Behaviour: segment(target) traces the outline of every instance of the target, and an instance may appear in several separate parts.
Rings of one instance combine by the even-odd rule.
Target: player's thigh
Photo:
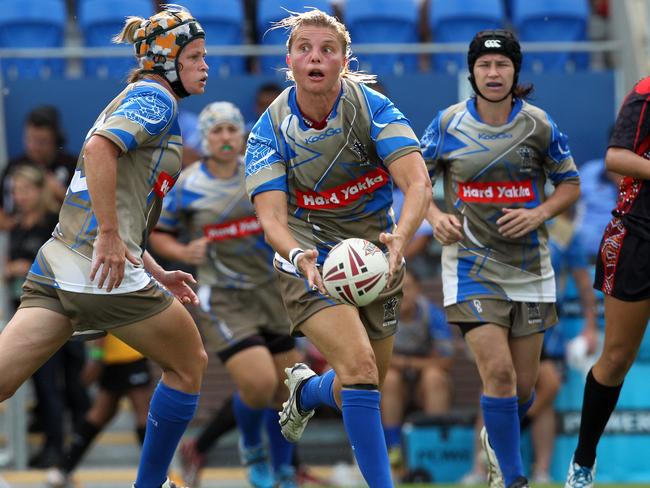
[[[375,355],[379,378],[379,388],[382,388],[388,369],[389,369],[392,356],[394,340],[394,336],[390,336],[385,338],[371,341],[371,345]]]
[[[356,308],[348,305],[337,305],[322,309],[311,316],[300,325],[300,331],[306,335],[335,370],[342,384],[347,384],[348,379],[353,378],[349,381],[358,382],[357,379],[378,381],[378,376],[375,355],[366,330],[360,318]]]
[[[67,341],[73,332],[69,319],[64,315],[45,308],[32,307],[18,309],[13,317],[0,334],[0,394],[3,398],[10,395],[25,381]]]
[[[622,350],[622,353],[635,358],[639,348],[645,332],[650,315],[650,299],[638,301],[624,301],[605,294],[604,300],[605,308],[605,331],[604,352],[612,350]]]
[[[207,363],[207,357],[197,328],[190,314],[178,301],[174,300],[172,304],[161,312],[139,322],[110,330],[115,336],[158,364],[164,370],[170,370],[180,374],[200,377]]]
[[[239,388],[274,391],[277,386],[278,378],[273,358],[266,346],[258,345],[243,349],[232,356],[225,362],[225,367]]]
[[[508,329],[498,325],[488,323],[472,329],[465,334],[465,340],[476,362],[478,370],[484,384],[489,380],[489,376],[496,373],[499,374],[504,370],[514,370],[508,339]]]
[[[520,337],[514,337],[510,339],[510,347],[512,359],[517,377],[517,389],[520,395],[527,397],[534,386],[537,379],[544,336],[543,332]]]

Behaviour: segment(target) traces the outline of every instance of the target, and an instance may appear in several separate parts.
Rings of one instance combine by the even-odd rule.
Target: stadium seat
[[[364,0],[347,0],[344,13],[346,25],[355,44],[388,43],[418,43],[418,2],[414,0],[375,0],[371,2]],[[413,72],[417,70],[417,55],[381,53],[375,54],[358,55],[360,69],[373,73],[382,74],[400,72]]]
[[[468,46],[474,35],[480,30],[502,28],[504,24],[505,14],[502,0],[430,0],[429,11],[429,26],[431,30],[433,42],[440,43],[462,43]],[[432,67],[437,71],[453,73],[467,69],[466,50],[461,53],[435,54],[432,58]]]
[[[312,7],[319,9],[332,15],[332,6],[329,0],[259,0],[257,9],[257,29],[260,44],[267,45],[285,45],[287,38],[287,33],[284,29],[269,30],[274,23],[288,16],[288,12],[303,12]],[[285,56],[270,55],[272,56],[261,56],[260,65],[263,72],[268,73],[274,73],[283,68],[286,68]]]
[[[146,18],[154,14],[152,0],[80,0],[79,11],[79,26],[83,36],[86,47],[107,47],[116,46],[111,42],[112,37],[120,32],[127,16],[137,16]],[[104,78],[124,78],[130,69],[136,67],[135,56],[119,57],[87,58],[84,62],[86,76]],[[129,53],[133,53],[132,46]]]
[[[62,47],[64,43],[64,34],[66,22],[66,12],[64,0],[3,0],[2,5],[2,15],[0,15],[0,48],[45,48]],[[23,78],[40,78],[59,77],[63,75],[65,64],[63,59],[31,58],[5,58],[0,60],[4,76],[10,79]]]
[[[513,25],[517,29],[521,42],[583,41],[587,40],[587,27],[589,16],[589,7],[588,0],[539,0],[535,1],[525,0],[512,0]],[[524,53],[523,69],[538,71],[560,71],[573,68],[586,69],[589,63],[589,56],[585,53],[554,52],[550,53]]]
[[[220,0],[216,1],[196,0],[184,0],[182,3],[200,23],[206,32],[206,46],[213,46],[241,45],[243,41],[242,27],[245,22],[242,0]],[[211,55],[208,48],[208,55],[206,60],[210,68],[210,74],[225,76],[232,74],[239,74],[245,72],[245,58],[240,56],[223,56]]]

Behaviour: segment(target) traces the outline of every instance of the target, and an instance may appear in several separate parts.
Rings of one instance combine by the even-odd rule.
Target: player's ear
[[[287,53],[285,57],[285,61],[288,67],[291,68],[291,57],[289,53]]]

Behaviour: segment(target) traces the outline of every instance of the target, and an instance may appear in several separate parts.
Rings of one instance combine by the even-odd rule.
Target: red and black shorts
[[[596,269],[594,287],[606,294],[623,301],[638,301],[650,298],[650,241],[641,238],[637,235],[628,231],[623,222],[618,218],[614,218],[607,226],[600,244],[599,253],[596,262]]]

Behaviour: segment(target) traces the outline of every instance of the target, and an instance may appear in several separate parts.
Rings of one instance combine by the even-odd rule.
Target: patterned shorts
[[[606,227],[596,260],[596,270],[594,282],[594,288],[600,290],[605,294],[624,301],[638,301],[650,298],[650,242],[641,238],[628,230],[620,219],[614,218]]]

